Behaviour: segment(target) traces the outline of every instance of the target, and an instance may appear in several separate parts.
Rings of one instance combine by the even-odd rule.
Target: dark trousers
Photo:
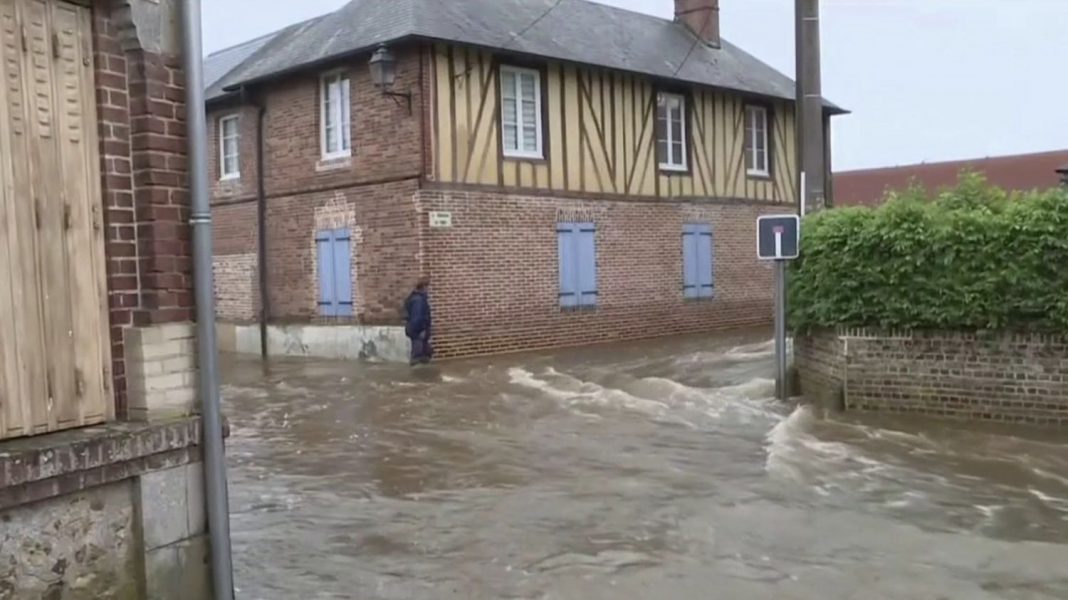
[[[421,336],[409,338],[411,345],[410,364],[425,364],[431,361],[433,350],[429,338]]]

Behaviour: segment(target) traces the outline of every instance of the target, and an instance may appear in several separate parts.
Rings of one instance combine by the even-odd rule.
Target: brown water
[[[445,364],[413,371],[406,366],[283,359],[264,369],[256,360],[226,359],[224,394],[233,429],[229,447],[236,580],[241,599],[717,599],[1068,599],[1068,446],[1063,437],[958,425],[823,416],[772,401],[772,347],[758,334],[664,342]]]

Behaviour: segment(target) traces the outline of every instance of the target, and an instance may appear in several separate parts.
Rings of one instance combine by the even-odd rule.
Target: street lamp
[[[382,91],[383,95],[391,97],[400,106],[402,98],[406,103],[408,114],[412,115],[412,92],[394,92],[392,88],[396,80],[397,60],[393,52],[383,43],[374,52],[369,62],[369,67],[372,80],[375,87]]]

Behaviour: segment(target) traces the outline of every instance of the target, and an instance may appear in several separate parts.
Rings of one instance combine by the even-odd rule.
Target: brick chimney
[[[714,47],[720,47],[720,41],[719,0],[674,0],[675,8],[675,21],[683,24],[695,35],[705,43]]]

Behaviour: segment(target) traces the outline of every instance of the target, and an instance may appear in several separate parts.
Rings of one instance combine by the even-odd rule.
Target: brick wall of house
[[[124,350],[124,331],[130,327],[187,321],[193,319],[192,272],[188,195],[186,191],[186,147],[184,89],[184,74],[178,56],[163,55],[142,49],[128,6],[120,0],[111,0],[93,5],[93,41],[104,212],[107,235],[108,285],[112,349],[112,375],[118,416],[126,416],[126,356]]]
[[[771,321],[771,270],[755,258],[754,242],[756,217],[782,209],[773,205],[748,204],[605,201],[505,194],[422,190],[419,195],[427,271],[431,274],[436,346],[442,356],[473,355],[582,344],[766,324]],[[562,311],[559,304],[557,223],[561,221],[593,221],[597,227],[598,307],[594,310]],[[716,294],[714,300],[684,300],[681,233],[685,223],[708,223],[713,227]],[[431,211],[448,211],[452,217],[452,228],[430,229],[426,215]]]
[[[413,93],[411,115],[405,104],[383,95],[372,84],[364,55],[315,73],[291,78],[261,92],[258,100],[266,106],[265,137],[268,268],[272,322],[308,321],[318,319],[315,233],[324,228],[348,227],[353,232],[352,281],[356,315],[351,321],[369,324],[395,324],[399,319],[398,308],[416,276],[418,246],[413,198],[423,167],[423,135],[424,59],[418,46],[397,49],[398,75],[393,91]],[[215,220],[215,263],[217,310],[220,319],[246,323],[259,318],[256,152],[257,108],[233,98],[209,109],[210,166]],[[320,74],[345,69],[351,78],[352,158],[322,161],[320,133]],[[240,115],[240,179],[220,181],[219,119],[232,114]]]
[[[208,116],[209,140],[209,179],[213,199],[245,197],[255,194],[257,190],[256,129],[259,110],[255,107],[234,102],[228,102],[209,111]],[[240,177],[226,180],[221,179],[219,124],[221,118],[237,115],[239,132],[239,169]]]
[[[423,159],[422,62],[419,46],[397,50],[398,74],[394,92],[413,92],[411,115],[406,105],[384,95],[372,85],[367,65],[368,57],[363,55],[321,71],[284,80],[260,93],[260,99],[267,109],[265,125],[266,194],[272,198],[372,183],[420,177]],[[254,198],[256,194],[256,132],[257,108],[231,100],[210,108],[208,118],[211,153],[209,167],[213,182],[213,202],[222,204]],[[320,74],[340,71],[348,72],[351,82],[352,157],[348,159],[322,160],[320,132]],[[232,114],[240,115],[240,180],[220,181],[219,150],[219,119]]]
[[[845,409],[920,414],[946,417],[1007,422],[1068,425],[1068,339],[1062,336],[1005,334],[989,336],[961,333],[884,333],[859,330],[844,330],[836,332],[823,332],[798,340],[796,359],[805,396],[822,393],[818,381],[832,382],[843,390]],[[810,391],[805,382],[817,381],[817,388]]]
[[[214,268],[217,316],[222,320],[236,322],[251,322],[259,318],[260,306],[258,252],[257,206],[255,202],[246,201],[239,203],[213,206]]]
[[[351,274],[355,312],[352,321],[367,324],[397,324],[399,319],[399,307],[420,272],[419,245],[414,199],[418,186],[417,179],[271,198],[267,211],[268,269],[272,322],[306,322],[318,319],[318,282],[315,233],[325,229],[349,228],[352,236]],[[221,277],[216,283],[219,317],[225,320],[243,322],[258,318],[258,295],[256,205],[253,201],[216,207],[216,212],[215,271]],[[243,301],[244,290],[254,290],[254,297]]]

